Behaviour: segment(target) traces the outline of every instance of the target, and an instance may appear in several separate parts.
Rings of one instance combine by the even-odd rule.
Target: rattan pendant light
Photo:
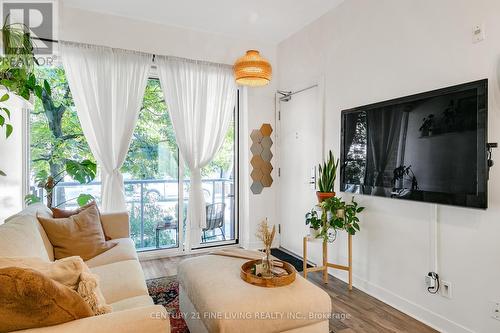
[[[233,68],[236,83],[240,85],[251,86],[262,86],[266,85],[270,82],[272,75],[272,68],[269,62],[260,55],[258,50],[248,50],[245,55],[237,60],[234,65]]]

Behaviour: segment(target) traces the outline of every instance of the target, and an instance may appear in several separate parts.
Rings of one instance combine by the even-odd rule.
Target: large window
[[[137,125],[134,131],[128,154],[121,170],[125,180],[126,201],[130,212],[131,226],[131,235],[138,249],[149,249],[179,247],[178,223],[179,217],[179,156],[173,128],[166,106],[159,81],[155,79],[150,79],[147,84],[142,107],[139,114]]]
[[[149,79],[147,85],[143,103],[133,135],[128,154],[121,170],[124,176],[126,201],[130,216],[131,235],[138,251],[171,248],[182,249],[185,237],[189,187],[189,172],[184,166],[179,164],[179,155],[173,128],[163,96],[159,79]],[[30,150],[31,156],[30,173],[32,193],[43,199],[44,192],[37,186],[38,178],[48,175],[56,176],[64,173],[65,164],[68,159],[80,161],[86,159],[94,160],[81,129],[66,78],[62,67],[37,67],[39,77],[47,79],[52,87],[52,96],[45,96],[43,101],[37,100],[30,117]],[[207,205],[207,229],[203,231],[200,241],[201,245],[208,244],[222,244],[237,240],[235,172],[237,129],[237,113],[235,108],[234,116],[228,129],[224,143],[212,162],[202,170],[204,195]],[[83,185],[66,176],[55,188],[52,205],[69,209],[77,206],[75,198],[82,193],[92,194],[99,203],[101,185],[98,172],[96,179],[91,183]]]
[[[37,67],[37,77],[48,80],[52,91],[51,97],[44,95],[42,100],[36,98],[34,107],[30,116],[30,154],[31,158],[30,171],[31,186],[32,192],[42,199],[45,195],[38,185],[41,179],[46,179],[49,175],[58,180],[64,173],[66,160],[75,160],[79,161],[87,159],[94,160],[84,136],[77,116],[69,87],[64,71],[61,67]],[[77,183],[73,183],[67,176],[54,190],[53,201],[53,206],[68,207],[76,205],[75,199],[81,193],[87,193],[92,195],[99,201],[100,195],[100,186],[96,184],[81,186]]]

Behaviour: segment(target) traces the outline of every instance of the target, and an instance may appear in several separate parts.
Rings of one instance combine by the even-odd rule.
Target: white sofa
[[[100,279],[100,286],[107,303],[111,305],[113,309],[112,313],[77,320],[58,325],[42,328],[25,330],[19,332],[53,333],[64,332],[101,333],[110,332],[170,332],[170,326],[167,312],[163,306],[154,304],[148,293],[142,269],[137,256],[133,242],[129,237],[129,222],[127,213],[101,214],[102,225],[106,235],[110,237],[118,244],[111,249],[91,259],[86,262],[92,272],[98,275]],[[9,257],[39,257],[49,261],[54,261],[53,248],[45,232],[36,218],[36,214],[47,217],[51,217],[51,211],[42,204],[34,204],[17,214],[6,219],[4,224],[0,225],[0,256]]]

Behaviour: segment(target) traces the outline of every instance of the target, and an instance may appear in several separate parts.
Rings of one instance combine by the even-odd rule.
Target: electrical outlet
[[[427,288],[434,288],[434,280],[429,276],[425,276],[425,284]]]
[[[451,283],[446,281],[441,281],[441,285],[440,290],[441,296],[451,299],[452,297],[452,292]]]
[[[472,38],[474,43],[477,43],[482,41],[486,39],[484,24],[479,24],[481,25],[475,25],[472,30]]]
[[[493,318],[500,321],[500,302],[492,302],[491,314],[492,318]]]

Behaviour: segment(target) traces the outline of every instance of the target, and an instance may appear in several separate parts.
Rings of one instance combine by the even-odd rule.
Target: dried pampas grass
[[[275,236],[276,231],[276,227],[274,224],[271,230],[268,224],[267,218],[259,224],[257,229],[256,236],[259,239],[263,242],[266,249],[271,247],[273,241]]]

